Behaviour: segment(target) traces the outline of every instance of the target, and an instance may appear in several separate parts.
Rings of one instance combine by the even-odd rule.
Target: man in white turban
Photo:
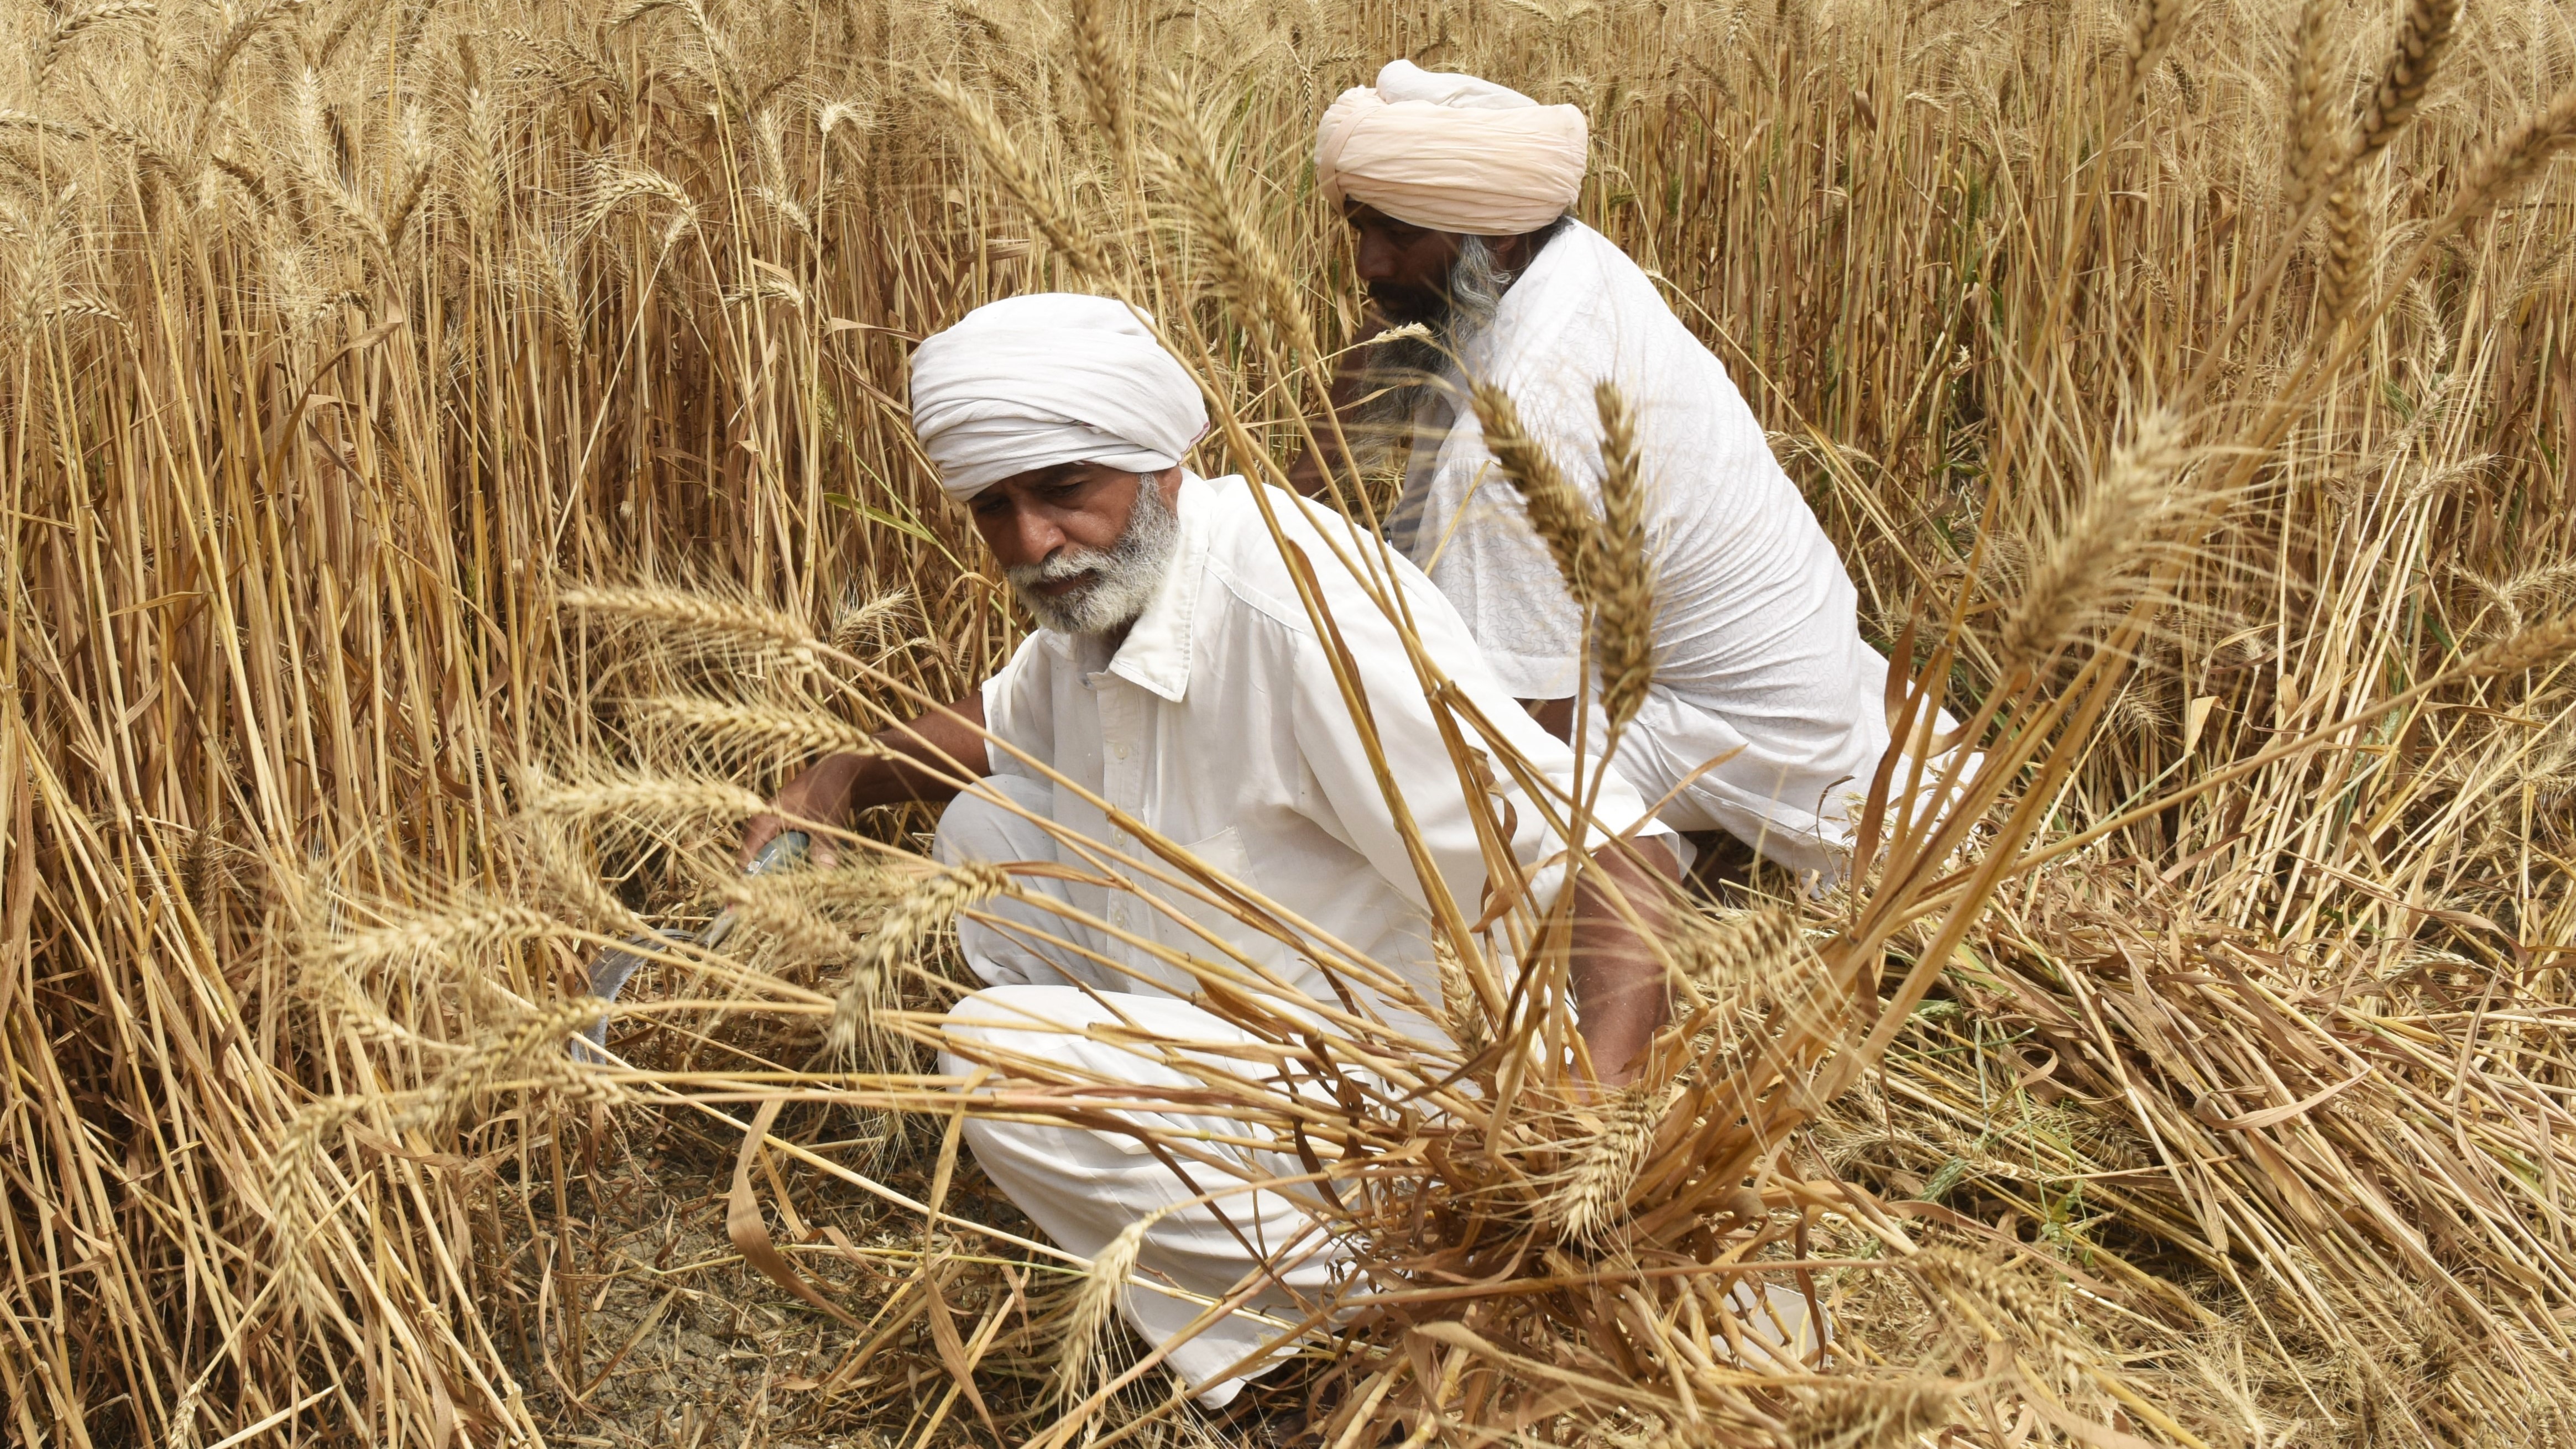
[[[1667,307],[1649,277],[1613,243],[1569,216],[1586,164],[1584,117],[1470,76],[1430,73],[1399,59],[1331,105],[1317,130],[1317,185],[1354,228],[1356,270],[1388,339],[1351,355],[1333,401],[1361,465],[1403,469],[1388,535],[1455,603],[1501,682],[1559,737],[1570,735],[1577,700],[1590,701],[1580,614],[1487,446],[1466,392],[1470,381],[1498,383],[1568,478],[1596,495],[1602,471],[1596,385],[1614,383],[1637,417],[1658,597],[1652,694],[1617,748],[1616,765],[1669,823],[1706,849],[1731,837],[1796,870],[1835,879],[1889,733],[1884,702],[1887,662],[1858,635],[1855,592],[1836,553],[1723,368]],[[1317,493],[1348,464],[1329,427],[1317,427],[1325,446],[1291,472],[1302,491]]]
[[[1498,843],[1530,871],[1538,909],[1562,882],[1561,804],[1596,774],[1513,705],[1453,608],[1409,563],[1388,561],[1425,655],[1553,793],[1545,809],[1511,771],[1480,775],[1456,762],[1395,625],[1346,564],[1375,548],[1335,512],[1272,490],[1275,537],[1249,482],[1191,476],[1181,460],[1205,424],[1198,386],[1123,303],[1054,294],[993,303],[920,345],[911,371],[914,426],[945,491],[966,506],[1018,599],[1040,625],[1001,672],[955,704],[880,735],[876,752],[832,755],[793,780],[745,836],[746,861],[783,826],[828,832],[870,805],[947,799],[934,850],[942,863],[1002,862],[1015,888],[960,925],[962,954],[986,985],[951,1011],[941,1069],[965,1079],[979,1067],[1046,1063],[1081,1080],[1122,1082],[1126,1101],[1191,1094],[1190,1058],[1278,1050],[1204,1008],[1200,979],[1175,962],[1224,955],[1256,972],[1254,991],[1289,1014],[1358,1011],[1418,1039],[1438,1041],[1433,887],[1474,916],[1488,899],[1487,844]],[[1124,1314],[1210,1404],[1227,1401],[1283,1330],[1320,1310],[1342,1260],[1289,1190],[1261,1189],[1176,1209],[1199,1194],[1151,1139],[1241,1144],[1245,1122],[1120,1107],[1121,1131],[971,1117],[964,1135],[989,1177],[1064,1249],[1091,1258],[1149,1217]],[[1580,1034],[1601,1077],[1624,1082],[1667,1011],[1661,966],[1598,881],[1613,881],[1648,930],[1662,927],[1658,875],[1676,874],[1668,833],[1614,774],[1600,787],[1574,910],[1573,972]],[[1268,932],[1173,882],[1172,872],[1204,871],[1274,908]],[[1299,1157],[1282,1148],[1211,1147],[1243,1181],[1300,1175]],[[1372,760],[1333,666],[1338,654],[1363,700],[1380,753]],[[1189,1334],[1202,1306],[1239,1291],[1250,1308]],[[1316,961],[1374,962],[1375,982],[1325,977]],[[1301,601],[1301,577],[1330,617],[1324,636]]]

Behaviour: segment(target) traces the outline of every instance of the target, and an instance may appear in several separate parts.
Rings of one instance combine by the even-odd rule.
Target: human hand
[[[827,868],[837,863],[837,853],[827,836],[813,831],[808,826],[841,827],[848,823],[851,788],[861,758],[853,755],[833,755],[805,769],[781,788],[771,803],[771,810],[747,821],[738,862],[747,869],[766,845],[783,831],[799,828],[810,835],[807,857],[815,866]]]

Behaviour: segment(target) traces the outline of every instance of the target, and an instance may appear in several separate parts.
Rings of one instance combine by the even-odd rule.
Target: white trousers
[[[1276,1365],[1276,1355],[1239,1375],[1217,1377],[1256,1352],[1284,1349],[1287,1328],[1315,1312],[1346,1260],[1290,1195],[1319,1196],[1323,1187],[1245,1191],[1247,1182],[1302,1174],[1295,1155],[1207,1139],[1257,1135],[1245,1125],[1214,1114],[1128,1109],[1114,1115],[1137,1125],[1135,1133],[969,1117],[962,1133],[986,1173],[1059,1247],[1094,1258],[1128,1227],[1159,1209],[1212,1193],[1213,1200],[1171,1210],[1145,1230],[1135,1274],[1119,1299],[1124,1317],[1150,1345],[1171,1345],[1164,1361],[1212,1408],[1231,1402],[1246,1377]],[[1018,1066],[1022,1074],[1133,1085],[1143,1099],[1200,1088],[1207,1071],[1256,1080],[1273,1070],[1259,1059],[1227,1054],[1254,1038],[1195,1005],[1166,995],[1137,993],[1132,979],[1043,940],[1050,935],[1103,951],[1098,935],[1024,902],[1005,900],[986,908],[1006,925],[960,922],[960,941],[969,964],[989,985],[960,1002],[947,1018],[952,1047],[939,1056],[942,1073],[965,1076],[977,1065]],[[961,794],[942,816],[933,852],[944,863],[1056,861],[1056,844],[1043,830],[992,801]],[[1018,777],[996,776],[984,786],[1042,814],[1048,787]],[[1181,1338],[1208,1305],[1259,1282],[1246,1307]],[[1084,1034],[1102,1026],[1131,1029],[1151,1041],[1124,1045]],[[1062,893],[1062,883],[1023,875],[1024,891]],[[1143,1139],[1147,1130],[1167,1144],[1160,1154]]]

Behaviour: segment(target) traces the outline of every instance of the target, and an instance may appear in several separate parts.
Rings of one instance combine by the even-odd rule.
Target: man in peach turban
[[[1614,383],[1637,418],[1657,599],[1652,692],[1617,748],[1616,765],[1669,826],[1740,860],[1744,846],[1825,882],[1839,876],[1861,803],[1890,740],[1884,701],[1887,661],[1858,634],[1855,591],[1835,550],[1720,363],[1673,314],[1652,279],[1612,242],[1568,215],[1586,170],[1587,126],[1577,107],[1546,104],[1472,76],[1431,73],[1400,59],[1332,103],[1316,133],[1316,185],[1353,227],[1355,271],[1368,290],[1376,340],[1348,357],[1333,396],[1338,419],[1291,474],[1311,494],[1357,469],[1403,474],[1386,532],[1456,605],[1497,675],[1546,727],[1568,738],[1579,706],[1596,712],[1587,738],[1603,738],[1579,612],[1488,447],[1466,392],[1473,381],[1499,384],[1563,473],[1595,498],[1602,475],[1596,385]]]

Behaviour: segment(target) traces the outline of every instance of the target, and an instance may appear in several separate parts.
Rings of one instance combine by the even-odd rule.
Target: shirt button
[[[1115,747],[1115,756],[1121,760],[1129,758],[1131,750],[1129,745],[1122,743]]]

